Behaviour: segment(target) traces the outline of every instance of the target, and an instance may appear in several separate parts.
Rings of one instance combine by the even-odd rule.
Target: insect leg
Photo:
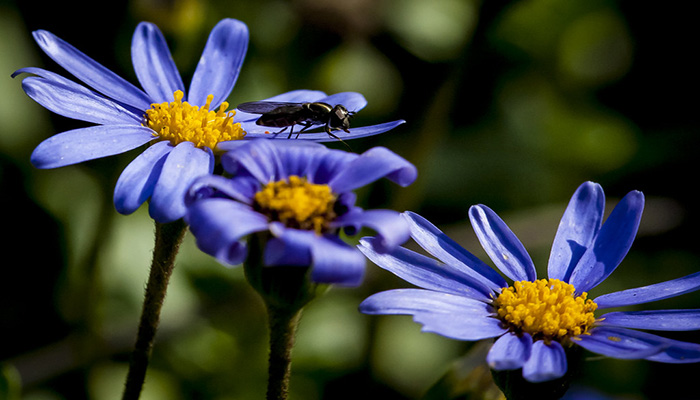
[[[304,128],[303,128],[298,132],[296,138],[294,139],[298,139],[299,135],[313,126],[313,124],[311,123],[306,123],[305,125],[304,123]]]

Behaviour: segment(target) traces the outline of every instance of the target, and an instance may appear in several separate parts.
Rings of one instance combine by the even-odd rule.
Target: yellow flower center
[[[334,210],[335,196],[328,185],[310,183],[304,178],[292,175],[288,179],[268,183],[254,196],[255,208],[260,212],[266,215],[272,220],[281,222],[288,227],[305,230],[314,230],[318,235],[328,230],[328,225],[336,216]]]
[[[558,341],[586,333],[595,321],[594,312],[597,307],[596,303],[587,298],[587,292],[575,297],[575,286],[556,279],[542,279],[534,282],[526,281],[516,281],[512,287],[504,288],[493,304],[497,307],[498,317],[508,325],[513,331],[529,333],[536,340]]]
[[[195,106],[183,101],[184,93],[179,90],[174,92],[174,102],[154,103],[146,112],[144,125],[149,127],[155,131],[154,135],[169,141],[174,145],[187,141],[192,142],[197,148],[207,147],[213,150],[219,142],[242,139],[247,133],[241,129],[240,124],[232,122],[236,111],[226,111],[229,105],[227,102],[223,102],[217,111],[210,111],[209,108],[213,99],[213,95],[208,95],[206,104],[201,107]]]

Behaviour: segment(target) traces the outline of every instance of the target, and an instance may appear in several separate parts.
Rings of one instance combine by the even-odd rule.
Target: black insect
[[[350,119],[355,113],[347,110],[345,106],[339,104],[334,106],[321,102],[313,102],[297,103],[287,102],[258,101],[239,104],[237,109],[244,112],[262,114],[256,122],[257,125],[284,128],[276,133],[280,133],[291,127],[288,138],[292,138],[294,125],[300,125],[304,127],[297,134],[297,136],[315,125],[324,125],[325,132],[334,139],[342,140],[331,132],[338,129],[349,133]]]

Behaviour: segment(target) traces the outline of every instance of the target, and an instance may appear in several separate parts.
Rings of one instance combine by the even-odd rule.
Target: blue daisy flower
[[[521,243],[501,219],[488,207],[481,205],[470,207],[470,220],[480,242],[494,264],[513,284],[509,285],[501,275],[464,249],[419,215],[409,212],[403,214],[410,225],[411,237],[436,259],[399,247],[389,252],[381,252],[382,245],[374,238],[363,238],[358,247],[374,263],[420,288],[397,289],[374,294],[361,303],[360,310],[368,314],[409,314],[428,331],[459,340],[496,339],[487,356],[488,365],[495,371],[522,370],[522,377],[529,382],[547,382],[564,376],[568,368],[565,350],[575,345],[605,356],[621,359],[641,359],[669,363],[688,363],[700,361],[700,345],[670,339],[637,330],[687,331],[700,329],[700,310],[670,310],[611,312],[596,316],[595,311],[617,307],[641,304],[676,296],[700,289],[700,273],[653,285],[603,295],[591,300],[586,293],[608,278],[630,249],[638,228],[644,204],[644,194],[635,190],[623,198],[603,224],[604,198],[602,187],[589,181],[578,188],[565,211],[552,246],[548,267],[548,279],[537,279],[533,262]]]
[[[289,103],[299,105],[306,103],[326,103],[330,108],[340,105],[344,106],[347,112],[351,116],[367,106],[367,101],[362,94],[355,92],[344,92],[328,95],[322,91],[306,90],[295,90],[262,100],[261,103],[280,104]],[[236,119],[248,134],[247,138],[261,138],[284,139],[289,138],[293,128],[295,133],[299,133],[302,127],[295,127],[274,128],[258,124],[260,114],[245,112],[237,109]],[[389,122],[373,125],[357,127],[351,127],[344,133],[338,134],[338,138],[345,140],[371,136],[383,133],[405,123],[405,120],[397,120]],[[338,140],[320,129],[325,121],[313,121],[311,129],[298,136],[308,141],[323,142],[335,141]],[[294,123],[294,118],[284,123]]]
[[[217,145],[227,141],[260,137],[285,139],[287,135],[264,134],[265,128],[255,124],[258,115],[226,110],[229,105],[225,101],[236,83],[247,49],[249,33],[245,24],[233,19],[223,19],[212,30],[188,89],[184,85],[162,33],[154,24],[143,22],[137,26],[132,41],[132,63],[143,90],[133,85],[49,32],[40,30],[33,33],[34,38],[45,53],[88,87],[81,85],[52,72],[39,68],[22,68],[12,75],[32,74],[22,80],[23,89],[30,97],[51,111],[63,116],[92,123],[97,125],[60,133],[42,142],[33,152],[31,161],[37,168],[56,168],[125,152],[149,143],[149,147],[133,160],[122,173],[115,188],[114,203],[118,212],[129,215],[150,199],[149,213],[157,222],[171,222],[184,216],[184,193],[195,177],[213,172],[217,153],[224,151]],[[333,105],[342,104],[355,113],[367,104],[360,93],[341,93],[330,96],[318,91],[298,90],[267,99],[271,101],[300,102],[326,102]],[[404,120],[370,126],[354,128],[342,138],[349,139],[379,134],[400,125]],[[303,134],[302,139],[314,141],[336,140],[325,133]]]
[[[187,91],[163,36],[155,24],[144,22],[137,25],[133,36],[131,50],[133,66],[143,90],[128,82],[53,34],[43,30],[33,32],[34,39],[48,56],[88,87],[41,68],[23,68],[12,74],[28,73],[32,75],[23,79],[22,86],[28,96],[52,112],[97,125],[59,133],[39,144],[31,156],[31,161],[37,168],[56,168],[125,152],[149,143],[148,147],[128,165],[119,178],[114,193],[114,203],[118,212],[129,215],[150,198],[149,213],[158,222],[172,222],[185,214],[184,194],[194,178],[213,172],[217,142],[240,139],[245,135],[239,124],[233,123],[233,112],[226,112],[228,105],[225,101],[237,80],[247,49],[249,34],[245,23],[232,19],[224,19],[215,26],[210,34]]]
[[[379,251],[393,249],[409,238],[408,225],[398,212],[387,210],[365,210],[355,205],[356,197],[353,190],[385,177],[402,186],[408,185],[416,179],[417,171],[412,164],[384,147],[373,148],[360,155],[339,150],[334,150],[312,142],[288,141],[283,142],[260,139],[236,143],[222,157],[222,167],[234,177],[211,175],[199,178],[190,189],[186,199],[188,210],[185,217],[200,249],[226,265],[238,265],[247,258],[246,236],[261,231],[266,237],[263,258],[263,266],[298,266],[311,268],[310,277],[313,282],[355,285],[360,283],[364,274],[365,259],[357,249],[344,243],[338,236],[340,229],[349,234],[355,234],[363,227],[371,228],[378,233],[375,243]]]

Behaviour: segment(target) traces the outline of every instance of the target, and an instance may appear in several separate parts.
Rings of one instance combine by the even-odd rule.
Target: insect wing
[[[253,102],[248,102],[240,104],[237,107],[238,110],[248,113],[263,114],[271,112],[281,108],[300,108],[302,103],[281,102],[255,101]]]

